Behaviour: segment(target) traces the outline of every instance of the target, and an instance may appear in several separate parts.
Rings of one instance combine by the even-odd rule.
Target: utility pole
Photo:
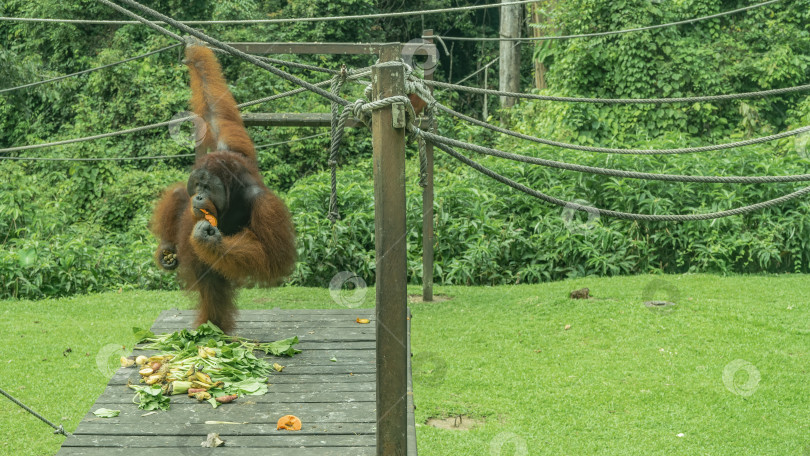
[[[500,52],[499,87],[501,91],[520,92],[520,46],[518,41],[505,40],[500,42]],[[500,7],[500,38],[520,38],[521,24],[522,5],[509,5]],[[514,106],[516,99],[512,97],[504,97],[500,97],[501,107],[508,108]],[[502,3],[507,3],[514,0],[501,0]]]

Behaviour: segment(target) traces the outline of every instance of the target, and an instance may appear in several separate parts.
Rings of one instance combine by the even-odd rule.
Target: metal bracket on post
[[[393,128],[399,129],[406,127],[406,112],[404,103],[392,103],[392,117],[393,115],[392,124]]]

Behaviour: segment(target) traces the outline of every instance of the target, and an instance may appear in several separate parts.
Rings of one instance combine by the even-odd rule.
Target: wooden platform
[[[375,366],[375,332],[374,309],[293,310],[240,311],[235,334],[264,341],[272,341],[298,335],[302,352],[292,358],[270,358],[286,367],[281,373],[273,372],[269,378],[269,391],[267,395],[240,397],[236,402],[213,409],[208,403],[192,403],[185,397],[173,397],[171,409],[146,416],[132,401],[134,394],[126,385],[128,379],[138,382],[137,369],[119,369],[71,437],[66,439],[58,455],[212,455],[359,456],[376,455]],[[166,333],[189,327],[193,317],[193,311],[163,311],[151,329],[156,333]],[[276,431],[276,420],[287,413],[301,417],[303,429],[297,432]],[[409,455],[416,455],[412,392],[409,368],[409,429]],[[226,445],[216,448],[202,448],[200,444],[210,432],[217,432]],[[117,418],[97,418],[91,412],[102,407],[122,410]],[[248,424],[206,424],[206,421],[228,421]],[[370,319],[372,323],[363,325],[355,322],[357,317]]]

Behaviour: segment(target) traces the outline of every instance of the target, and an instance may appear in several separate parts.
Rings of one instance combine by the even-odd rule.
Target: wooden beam
[[[376,367],[377,389],[376,402],[377,424],[377,456],[405,456],[407,452],[407,372],[409,353],[407,343],[407,288],[405,166],[405,122],[395,124],[395,119],[404,121],[404,105],[386,107],[372,111],[372,131],[375,217],[377,354]],[[397,43],[381,47],[379,65],[372,66],[372,100],[378,100],[405,93],[404,64],[390,64],[401,56],[401,45]]]
[[[242,115],[245,126],[265,126],[288,127],[330,127],[331,117],[331,113],[246,113]],[[347,120],[346,127],[354,127],[363,126],[363,124],[350,116]]]
[[[299,42],[236,42],[228,44],[244,52],[252,54],[317,54],[350,55],[357,54],[374,55],[379,54],[380,44],[374,43],[323,43],[313,42],[309,43]]]
[[[423,294],[422,298],[424,302],[428,302],[433,301],[434,239],[434,214],[433,207],[434,201],[433,158],[433,144],[428,142],[425,147],[425,152],[427,164],[426,175],[426,185],[423,189],[423,217],[422,221],[423,227],[423,256],[422,260],[423,264]],[[433,29],[428,29],[423,31],[423,36],[428,37],[424,39],[426,45],[433,45]],[[425,71],[424,80],[433,80],[433,71]],[[436,126],[432,125],[427,125],[427,131],[434,132]],[[432,93],[432,86],[428,86],[431,91]]]
[[[229,42],[228,44],[246,53],[261,55],[268,54],[313,54],[336,55],[379,55],[382,44],[378,43],[331,43],[309,42]],[[431,48],[421,48],[414,51],[412,55],[427,55],[438,56],[435,45]]]

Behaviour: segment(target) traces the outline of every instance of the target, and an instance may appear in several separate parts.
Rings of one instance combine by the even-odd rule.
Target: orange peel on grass
[[[302,427],[301,419],[293,415],[286,415],[281,417],[278,421],[277,426],[277,430],[299,431]]]

